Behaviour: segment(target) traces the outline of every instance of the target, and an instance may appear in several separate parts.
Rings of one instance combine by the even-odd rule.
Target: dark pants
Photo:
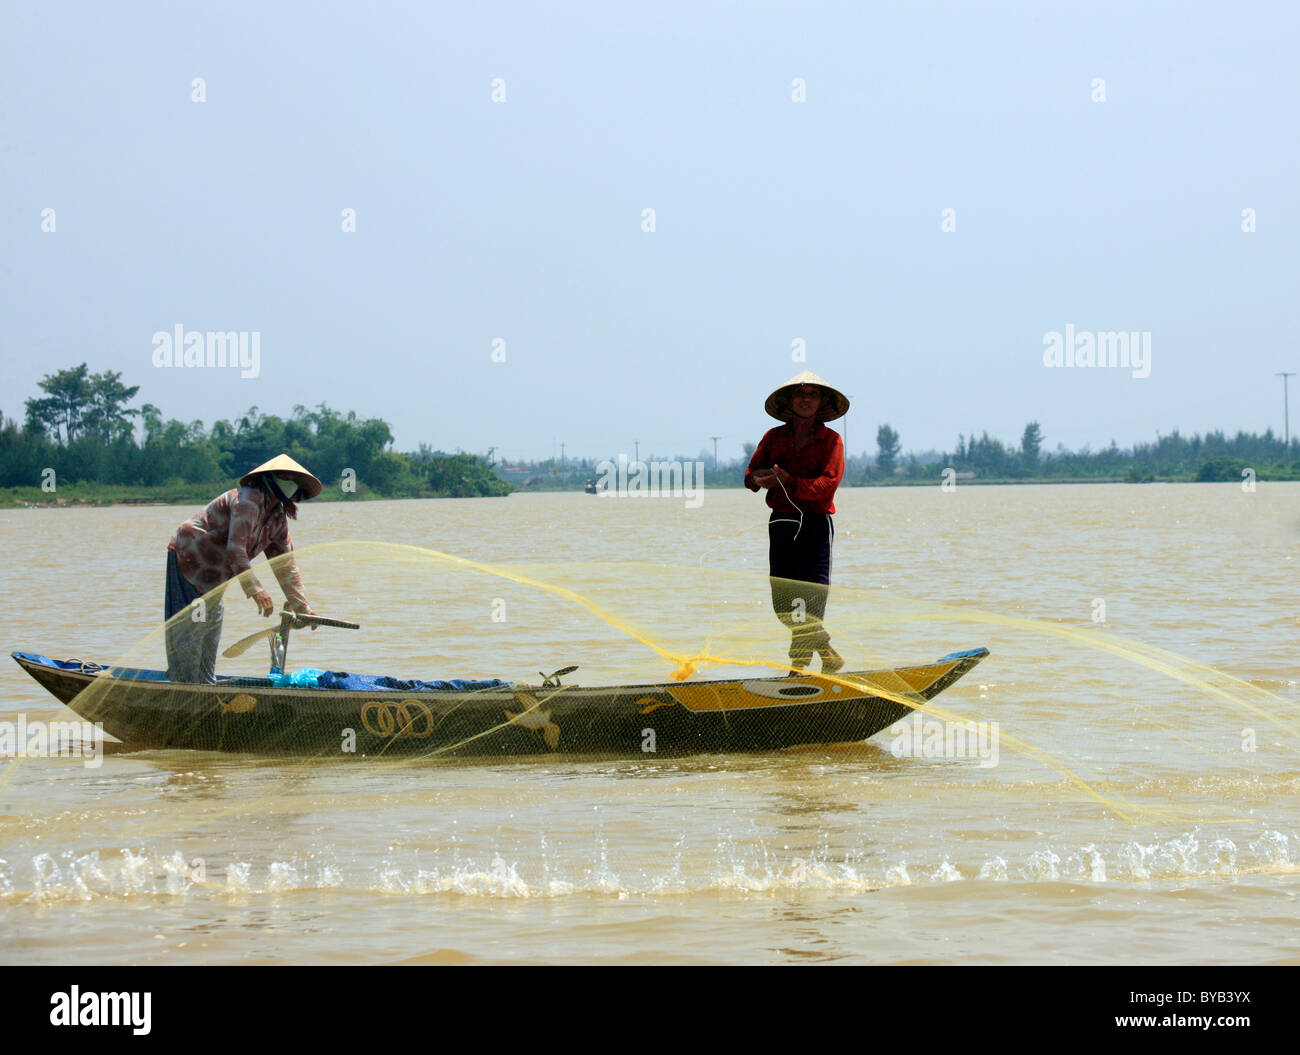
[[[219,589],[206,598],[181,574],[175,551],[168,550],[165,597],[167,669],[168,679],[175,682],[215,684],[215,667],[224,613],[224,608]]]
[[[828,514],[805,514],[800,525],[798,514],[786,514],[773,511],[769,520],[769,560],[773,609],[778,617],[791,631],[792,639],[790,651],[791,666],[806,667],[814,653],[830,645],[823,623],[831,572],[831,551],[834,534],[832,517]]]

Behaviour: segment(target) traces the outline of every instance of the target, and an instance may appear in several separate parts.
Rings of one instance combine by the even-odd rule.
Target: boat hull
[[[416,755],[481,758],[536,755],[668,756],[735,751],[764,751],[810,744],[864,741],[909,714],[913,704],[933,698],[979,663],[988,651],[976,649],[921,666],[839,675],[608,687],[547,687],[518,685],[473,691],[344,691],[272,686],[265,678],[229,679],[212,686],[173,684],[154,672],[116,672],[65,669],[36,662],[29,653],[13,656],[32,677],[81,716],[132,747],[342,757]],[[907,703],[879,695],[882,690],[902,697]]]

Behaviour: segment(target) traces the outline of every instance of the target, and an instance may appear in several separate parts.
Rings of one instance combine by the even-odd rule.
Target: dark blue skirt
[[[834,536],[833,520],[830,514],[805,514],[800,525],[798,514],[790,514],[773,511],[769,520],[769,564],[771,577],[830,585],[832,545]]]

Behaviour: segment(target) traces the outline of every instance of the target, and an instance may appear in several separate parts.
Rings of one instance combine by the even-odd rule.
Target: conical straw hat
[[[802,385],[818,385],[827,393],[830,405],[824,407],[817,417],[822,422],[835,420],[845,415],[851,403],[845,395],[830,385],[823,379],[810,371],[805,370],[776,389],[766,400],[764,409],[770,416],[789,423],[794,417],[791,407],[789,388]]]
[[[268,473],[292,476],[297,479],[306,499],[314,498],[320,494],[323,486],[315,476],[286,454],[280,454],[246,474],[239,482],[241,486],[250,486],[250,481],[259,474]]]

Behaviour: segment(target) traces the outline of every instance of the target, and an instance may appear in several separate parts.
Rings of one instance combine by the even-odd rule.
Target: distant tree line
[[[1242,471],[1250,467],[1260,479],[1300,479],[1300,441],[1292,440],[1289,452],[1283,440],[1267,430],[1263,435],[1241,432],[1231,437],[1220,431],[1186,437],[1176,431],[1151,443],[1139,443],[1128,449],[1113,443],[1099,450],[1044,450],[1044,430],[1036,420],[1025,425],[1018,444],[1008,444],[984,432],[959,435],[954,449],[903,453],[900,433],[886,423],[878,426],[876,452],[845,453],[845,486],[892,483],[941,482],[946,468],[968,480],[1049,481],[1114,480],[1132,482],[1162,480],[1211,481],[1242,480]],[[530,490],[572,490],[599,476],[601,460],[617,462],[617,454],[604,459],[580,458],[505,461],[496,470],[518,488]],[[704,486],[739,487],[757,443],[744,442],[740,458],[714,460],[711,450],[702,449],[691,459],[704,465]],[[644,453],[641,461],[688,461],[688,456]]]
[[[1150,443],[1138,443],[1122,449],[1113,441],[1106,449],[1070,451],[1058,446],[1056,452],[1044,453],[1042,428],[1037,421],[1026,424],[1019,445],[1006,444],[983,431],[979,436],[960,434],[954,450],[900,457],[900,435],[888,425],[879,426],[876,456],[848,459],[845,483],[942,480],[945,469],[987,480],[1073,480],[1102,479],[1144,482],[1165,479],[1208,481],[1241,480],[1243,470],[1252,469],[1259,478],[1300,479],[1300,442],[1293,439],[1289,446],[1269,429],[1261,435],[1239,431],[1232,437],[1221,431],[1183,437],[1177,430]]]
[[[46,469],[54,468],[59,484],[89,483],[145,487],[186,484],[223,486],[277,454],[285,452],[312,471],[329,488],[334,485],[385,496],[507,494],[510,489],[482,456],[446,453],[423,447],[413,455],[391,451],[393,436],[386,421],[342,413],[320,403],[314,410],[297,405],[289,418],[262,414],[255,406],[237,419],[215,421],[209,429],[200,421],[167,420],[156,406],[129,407],[140,387],[123,385],[120,372],[91,374],[85,364],[45,376],[38,384],[44,395],[26,400],[25,424],[0,420],[0,487],[39,487]]]
[[[238,418],[213,422],[168,420],[154,404],[131,407],[140,387],[124,385],[120,372],[90,373],[86,364],[46,375],[39,383],[42,395],[27,400],[24,424],[0,419],[0,487],[39,488],[48,469],[55,470],[60,485],[86,483],[122,487],[164,488],[222,486],[282,451],[289,454],[316,474],[326,486],[389,497],[501,495],[519,488],[576,489],[598,475],[601,458],[555,458],[502,465],[483,455],[435,450],[422,443],[417,452],[395,453],[390,427],[384,420],[341,413],[321,403],[314,410],[297,405],[289,418],[263,414],[254,406]],[[846,456],[845,485],[941,481],[946,469],[979,480],[1239,480],[1248,468],[1260,479],[1300,479],[1300,440],[1286,444],[1271,432],[1182,436],[1178,431],[1124,450],[1114,443],[1100,450],[1043,452],[1043,429],[1036,421],[1026,424],[1018,444],[1007,444],[985,432],[959,435],[954,450],[902,454],[901,435],[887,423],[877,427],[877,452]],[[718,462],[707,448],[691,460],[703,463],[705,486],[740,486],[755,444],[746,442],[741,458]],[[642,461],[687,461],[646,453]]]

